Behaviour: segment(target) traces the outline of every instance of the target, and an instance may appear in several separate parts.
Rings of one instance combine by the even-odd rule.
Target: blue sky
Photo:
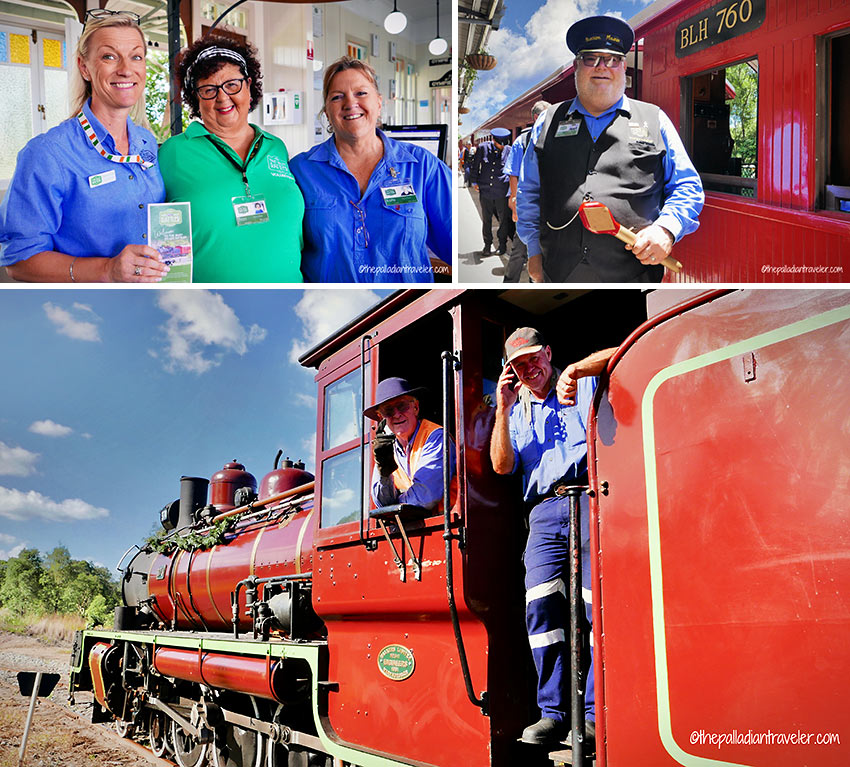
[[[506,11],[499,30],[491,33],[487,47],[490,53],[497,57],[498,63],[494,70],[480,73],[472,93],[465,104],[471,111],[462,118],[461,135],[466,135],[511,101],[564,64],[571,55],[566,47],[565,37],[568,26],[586,16],[608,14],[628,20],[649,4],[651,0],[516,0],[506,0]]]
[[[113,568],[126,549],[154,531],[161,507],[178,497],[180,475],[210,477],[228,461],[238,458],[259,480],[271,468],[278,448],[314,471],[316,416],[315,371],[300,367],[298,355],[386,295],[387,291],[351,290],[55,290],[15,288],[0,290],[2,374],[0,385],[0,560],[16,554],[24,546],[46,551],[65,544],[73,556]]]

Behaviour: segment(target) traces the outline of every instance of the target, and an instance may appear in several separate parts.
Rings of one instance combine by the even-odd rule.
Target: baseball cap
[[[521,327],[514,331],[508,338],[505,343],[505,359],[506,363],[512,362],[517,357],[538,352],[547,345],[541,334],[536,329],[528,327]]]

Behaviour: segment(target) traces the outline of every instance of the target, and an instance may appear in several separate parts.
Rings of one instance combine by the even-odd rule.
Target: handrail
[[[584,763],[585,729],[584,687],[581,660],[582,647],[581,636],[582,629],[581,616],[583,612],[581,546],[580,497],[589,487],[577,485],[566,488],[566,494],[569,498],[569,520],[570,526],[569,537],[570,559],[569,584],[570,626],[571,710],[572,752],[571,764],[583,767]]]
[[[264,499],[259,499],[219,514],[212,519],[212,523],[216,523],[224,519],[244,513],[276,502],[293,496],[312,491],[315,485],[315,480],[297,487],[287,490]]]
[[[452,422],[451,395],[454,370],[459,369],[459,360],[451,352],[445,351],[441,354],[443,366],[443,489],[444,529],[443,538],[445,542],[446,564],[446,585],[449,610],[467,696],[472,703],[480,708],[484,715],[488,715],[488,704],[486,691],[482,693],[481,698],[476,697],[473,686],[462,635],[454,594],[452,540],[460,536],[451,532],[451,510],[450,495],[451,473],[450,454],[451,446],[449,426]]]
[[[374,336],[367,334],[361,337],[360,351],[361,357],[360,363],[361,381],[361,406],[358,421],[359,427],[358,431],[360,443],[360,526],[359,533],[360,543],[364,545],[369,549],[373,543],[367,540],[364,533],[364,524],[368,510],[368,501],[365,490],[365,455],[364,412],[366,408],[366,367],[365,358],[367,343]]]

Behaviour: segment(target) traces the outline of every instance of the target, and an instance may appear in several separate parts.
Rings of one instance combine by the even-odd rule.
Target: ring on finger
[[[142,268],[140,265],[136,265],[134,271],[134,275],[136,276],[140,276],[141,274]]]

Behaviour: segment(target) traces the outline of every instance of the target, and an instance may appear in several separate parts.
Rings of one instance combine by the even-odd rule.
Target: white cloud
[[[13,447],[0,441],[0,475],[21,476],[27,476],[35,472],[35,463],[39,457],[39,454],[31,452],[21,447]]]
[[[302,440],[301,447],[304,452],[304,456],[303,460],[308,471],[314,472],[313,468],[315,465],[315,455],[317,436],[317,434],[314,430],[310,435]]]
[[[94,311],[90,305],[84,304],[75,301],[72,305],[73,308],[82,312],[87,312],[91,314],[98,319],[100,319],[99,315]]]
[[[497,67],[491,72],[481,74],[465,104],[471,111],[464,119],[464,132],[478,126],[530,87],[572,60],[573,56],[566,46],[566,31],[576,21],[584,17],[604,13],[598,0],[547,0],[530,18],[519,34],[506,27],[491,33],[487,45],[488,51],[498,59]]]
[[[267,331],[256,324],[246,330],[233,309],[226,304],[222,295],[205,290],[161,290],[157,299],[159,307],[170,316],[164,327],[167,345],[164,351],[166,359],[166,369],[170,371],[183,370],[201,374],[220,364],[227,353],[245,354],[249,345],[259,343],[265,339]]]
[[[308,394],[301,392],[295,394],[295,403],[313,411],[317,408],[318,400],[317,396]]]
[[[305,290],[302,298],[296,305],[294,309],[302,324],[301,338],[293,341],[290,350],[290,361],[297,364],[299,356],[320,341],[324,340],[343,325],[379,301],[380,297],[374,291],[361,289],[329,291],[321,290]]]
[[[51,437],[63,437],[73,433],[73,428],[56,423],[49,419],[38,421],[34,421],[29,428],[30,432],[44,436]]]
[[[0,533],[0,556],[0,560],[7,560],[16,557],[26,546],[25,542],[21,542],[16,538],[10,535]]]
[[[80,499],[68,499],[57,502],[35,491],[25,492],[0,486],[0,516],[15,521],[30,521],[39,518],[55,522],[77,521],[107,517],[110,513],[107,509],[96,507]]]
[[[80,319],[78,315],[82,313],[93,313],[89,307],[76,303],[72,306],[73,312],[49,302],[45,302],[43,307],[48,318],[56,327],[59,333],[76,340],[100,342],[99,329],[94,322]]]

